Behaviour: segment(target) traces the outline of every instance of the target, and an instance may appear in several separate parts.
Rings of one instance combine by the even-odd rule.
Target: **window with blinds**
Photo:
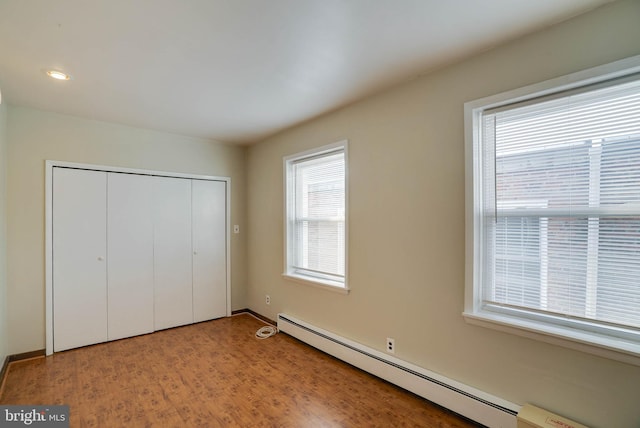
[[[555,335],[564,328],[570,337],[576,331],[625,342],[625,348],[640,357],[640,73],[600,81],[514,102],[504,101],[473,110],[474,132],[473,186],[474,190],[474,248],[473,309],[465,308],[466,315],[493,313],[504,319],[525,320],[527,328],[536,323],[553,326]]]
[[[497,111],[486,111],[483,116],[485,159],[495,166],[484,170],[486,227],[486,251],[492,255],[492,266],[487,271],[483,300],[487,304],[530,309],[589,320],[640,328],[640,79],[635,75],[632,81],[589,90],[522,105],[512,105]]]
[[[326,147],[313,152],[286,158],[285,165],[287,188],[287,258],[286,275],[326,285],[345,288],[346,252],[346,172],[345,147],[342,143],[336,146]]]

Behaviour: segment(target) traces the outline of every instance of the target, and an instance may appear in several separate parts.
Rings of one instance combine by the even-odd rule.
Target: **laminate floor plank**
[[[479,426],[421,398],[314,349],[283,333],[264,340],[254,338],[255,331],[265,324],[247,314],[235,316],[57,353],[51,356],[10,363],[0,399],[0,404],[66,404],[70,406],[70,426],[75,427],[401,427],[425,427],[458,428]]]

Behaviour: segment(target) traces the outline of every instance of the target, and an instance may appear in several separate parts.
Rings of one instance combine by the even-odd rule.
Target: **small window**
[[[573,76],[576,81],[570,84],[572,76],[559,80],[564,85],[556,87],[552,82],[479,101],[467,103],[467,173],[470,199],[467,228],[468,253],[474,256],[466,263],[469,270],[465,314],[468,320],[489,326],[496,324],[580,343],[621,351],[628,356],[640,357],[640,73],[640,57],[621,62],[629,68],[610,72],[617,67],[609,65]],[[590,79],[578,79],[590,74]]]
[[[286,256],[285,277],[296,280],[346,291],[347,250],[346,173],[346,141],[315,150],[291,156],[285,158],[286,208]]]

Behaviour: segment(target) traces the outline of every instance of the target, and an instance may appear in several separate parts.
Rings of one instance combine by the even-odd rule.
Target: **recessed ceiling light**
[[[54,70],[48,70],[47,69],[46,74],[52,78],[59,80],[70,80],[71,76],[64,73],[60,71]]]

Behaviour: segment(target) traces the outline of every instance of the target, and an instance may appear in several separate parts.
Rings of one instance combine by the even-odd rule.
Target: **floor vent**
[[[516,417],[520,406],[455,381],[399,359],[306,323],[288,315],[280,313],[277,320],[278,329],[320,350],[442,406],[488,427],[505,428],[516,428]]]

